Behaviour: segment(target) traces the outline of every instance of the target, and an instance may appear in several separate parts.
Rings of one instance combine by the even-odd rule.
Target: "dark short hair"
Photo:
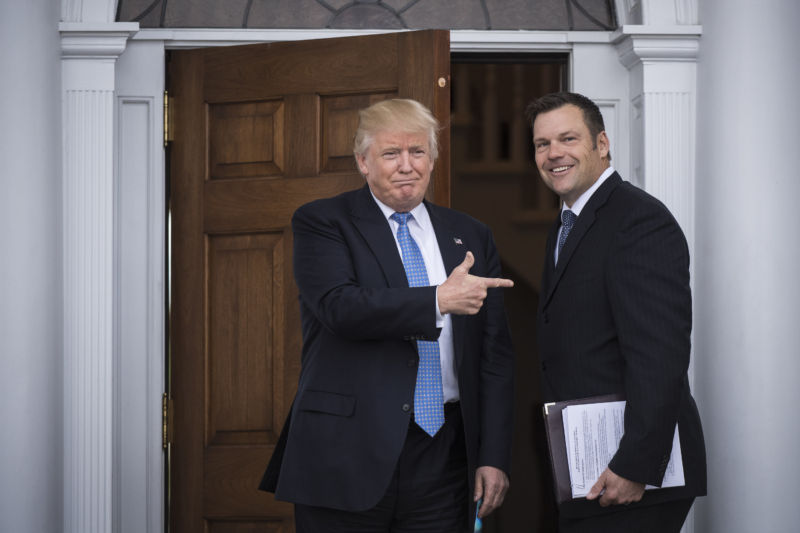
[[[533,101],[526,107],[525,114],[529,121],[532,129],[536,118],[539,114],[555,110],[567,105],[573,105],[582,110],[584,121],[593,139],[593,147],[596,147],[597,136],[605,130],[604,120],[598,106],[590,99],[582,94],[569,92],[555,92],[543,96]],[[611,161],[611,155],[609,151],[608,160]]]

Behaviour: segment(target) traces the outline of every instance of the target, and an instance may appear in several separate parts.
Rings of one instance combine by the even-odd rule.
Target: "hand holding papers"
[[[556,498],[559,503],[573,499],[585,497],[616,452],[624,431],[624,417],[625,401],[618,395],[549,404],[545,406],[546,428],[556,490]],[[673,441],[672,453],[663,482],[662,487],[681,486],[685,484],[678,429],[676,425]]]
[[[624,420],[625,400],[612,402],[594,403],[568,406],[562,410],[562,414],[571,486],[572,498],[584,497],[588,492],[608,465],[617,450],[624,431]],[[684,474],[682,465],[678,429],[676,425],[673,441],[672,452],[661,487],[684,486]],[[647,489],[657,488],[648,484]]]

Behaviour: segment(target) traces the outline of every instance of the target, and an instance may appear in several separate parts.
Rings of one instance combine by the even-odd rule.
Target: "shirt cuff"
[[[438,290],[439,286],[437,285],[435,295],[435,301],[436,323],[436,328],[442,328],[444,324],[444,317],[440,311],[438,301]]]

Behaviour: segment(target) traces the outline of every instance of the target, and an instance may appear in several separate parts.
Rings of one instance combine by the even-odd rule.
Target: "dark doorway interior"
[[[556,532],[552,494],[543,433],[535,323],[546,233],[556,215],[559,204],[556,196],[541,183],[533,161],[530,128],[524,117],[524,108],[533,98],[568,87],[566,54],[507,55],[475,54],[453,54],[451,60],[452,87],[451,100],[451,201],[454,208],[471,214],[491,226],[502,259],[505,275],[515,280],[515,287],[505,293],[506,305],[515,351],[515,420],[511,487],[503,507],[483,522],[483,533]]]

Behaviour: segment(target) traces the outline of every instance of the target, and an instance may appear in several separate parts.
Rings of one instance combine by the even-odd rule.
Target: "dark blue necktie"
[[[567,238],[569,233],[573,226],[577,218],[577,215],[569,209],[566,209],[561,212],[562,227],[558,242],[557,259],[560,259],[561,255],[561,251]]]
[[[427,433],[433,437],[444,423],[443,395],[442,386],[441,365],[438,341],[427,341],[417,340],[417,347],[420,359],[417,375],[414,399],[414,412],[415,422]],[[407,223],[412,214],[408,213],[395,213],[390,217],[398,223],[397,237],[402,253],[403,262],[408,282],[410,287],[430,286],[423,258],[417,244],[410,235]]]

